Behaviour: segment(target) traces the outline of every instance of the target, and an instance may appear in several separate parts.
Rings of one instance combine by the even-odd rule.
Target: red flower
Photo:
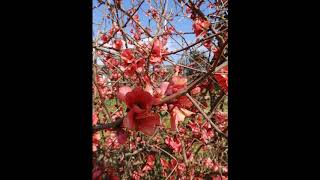
[[[145,166],[143,167],[142,171],[147,171],[152,170],[152,169],[154,166],[155,160],[155,156],[153,155],[148,155],[147,158],[147,162]]]
[[[125,98],[126,104],[130,109],[131,110],[136,113],[142,113],[150,111],[151,109],[153,97],[147,92],[142,89],[143,88],[137,87],[132,91],[127,93]]]
[[[124,127],[135,130],[140,131],[148,135],[152,135],[156,129],[156,125],[160,125],[160,118],[158,114],[150,112],[154,100],[151,94],[143,90],[143,89],[139,87],[137,88],[136,88],[132,91],[127,93],[125,99],[126,104],[129,110],[127,117],[124,119],[123,123]]]
[[[186,125],[191,128],[193,136],[199,138],[201,137],[200,129],[197,125],[197,124],[191,121]]]
[[[210,39],[205,41],[204,40],[203,44],[207,49],[211,49],[212,43],[212,41]]]
[[[162,166],[163,169],[168,169],[169,168],[169,164],[165,159],[161,158],[160,157],[160,162]]]
[[[152,52],[150,59],[150,62],[154,64],[155,63],[159,62],[160,64],[162,61],[162,53],[161,53],[163,49],[162,47],[163,45],[159,39],[155,39],[153,43]]]
[[[134,171],[132,177],[133,180],[140,180],[140,176],[141,177],[145,175],[140,171],[136,172],[138,171]]]
[[[133,63],[128,66],[127,67],[124,73],[125,73],[126,76],[130,77],[134,75],[136,71],[137,67],[138,66],[134,63]]]
[[[213,169],[214,164],[212,160],[210,159],[212,158],[204,158],[202,162],[204,166],[211,169],[212,167]]]
[[[168,95],[170,95],[185,87],[186,87],[187,83],[187,78],[179,76],[174,76],[171,80],[167,90],[166,93]]]
[[[125,97],[127,93],[132,91],[132,89],[131,88],[127,86],[122,86],[124,87],[120,87],[117,94],[118,99],[122,101],[125,101]]]
[[[157,40],[154,40],[153,46],[152,53],[154,56],[159,57],[161,56],[161,43],[159,39],[155,39]]]
[[[214,132],[210,124],[209,123],[205,123],[202,129],[201,130],[202,138],[201,136],[200,140],[206,143],[210,141],[213,136],[214,138]]]
[[[197,36],[201,35],[199,34],[203,35],[205,31],[206,32],[210,26],[210,22],[206,20],[202,20],[198,19],[196,20],[195,21],[193,25],[193,29],[196,35]]]
[[[96,133],[93,135],[93,141],[92,139],[93,145],[93,152],[97,151],[97,146],[99,145],[100,137],[101,139],[100,134]]]
[[[98,121],[98,117],[96,112],[93,112],[92,117],[93,126],[94,125],[96,125]]]
[[[171,117],[170,120],[171,128],[172,130],[176,130],[177,128],[178,122],[180,122],[184,121],[185,117],[188,117],[195,113],[183,108],[179,108],[176,106],[175,106],[170,113]]]
[[[157,62],[161,63],[161,57],[151,56],[150,58],[150,62],[153,63],[157,63]]]
[[[119,144],[124,144],[127,140],[127,135],[124,130],[121,129],[117,131],[117,139]]]
[[[111,180],[119,180],[120,179],[117,175],[115,169],[111,167],[112,168],[108,168],[106,171],[106,179]]]
[[[123,56],[122,54],[122,59],[123,57],[125,61],[124,65],[125,69],[123,69],[126,76],[130,77],[133,76],[136,72],[140,73],[145,69],[143,68],[145,64],[145,59],[142,58],[138,59],[134,59],[132,55],[131,54],[131,50],[130,52],[128,51],[129,52],[124,52]]]
[[[134,33],[134,39],[138,41],[138,40],[142,39],[140,37],[140,34],[138,33]]]
[[[174,159],[171,159],[170,164],[170,169],[173,169],[178,163],[177,170],[178,175],[180,175],[186,171],[186,167],[184,163],[178,162]]]
[[[145,64],[145,59],[141,58],[139,60],[138,58],[135,62],[136,66],[136,72],[140,73],[141,72],[143,71],[143,68]]]
[[[214,116],[216,120],[218,123],[222,123],[226,121],[228,117],[227,118],[227,113],[226,112],[218,111],[216,112],[215,112]]]
[[[192,107],[193,105],[193,104],[190,99],[186,96],[180,96],[177,100],[177,101],[176,105],[180,107],[186,108],[188,109]]]
[[[102,43],[106,43],[108,40],[108,36],[103,34],[101,37],[101,40],[104,42]]]
[[[191,90],[191,94],[194,95],[199,94],[201,92],[201,88],[199,87],[195,87],[195,88]]]
[[[128,62],[128,64],[133,62],[134,61],[134,57],[131,50],[130,49],[126,49],[121,53],[121,57],[127,64]]]
[[[95,180],[102,180],[102,175],[103,173],[99,167],[95,167],[97,168],[94,168],[92,175],[92,179]]]
[[[181,152],[182,148],[181,142],[180,142],[178,138],[167,137],[165,140],[165,143],[172,149],[173,149],[174,152],[179,152],[177,153]]]
[[[120,50],[121,49],[123,44],[122,40],[118,39],[119,40],[115,40],[114,43],[113,47],[118,50]]]
[[[228,66],[225,67],[220,70],[215,74],[214,73],[214,77],[217,81],[222,90],[226,93],[228,93]]]
[[[110,69],[115,69],[115,66],[116,68],[119,64],[119,61],[113,58],[114,57],[107,56],[104,61],[104,64]]]

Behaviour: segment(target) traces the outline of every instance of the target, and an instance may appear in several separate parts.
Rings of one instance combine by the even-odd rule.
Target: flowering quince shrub
[[[92,141],[93,164],[92,175],[93,180],[140,179],[193,179],[198,180],[202,179],[223,180],[228,179],[228,106],[227,102],[228,92],[228,1],[224,0],[110,0],[93,0],[93,72],[92,81],[93,101],[92,124],[93,128]]]

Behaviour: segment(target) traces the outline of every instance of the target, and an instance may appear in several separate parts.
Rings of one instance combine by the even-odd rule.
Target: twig
[[[201,108],[195,100],[187,93],[186,95],[192,102],[200,112],[205,118],[213,127],[215,130],[225,138],[227,138],[227,136],[216,126],[206,114]]]
[[[115,129],[121,125],[123,120],[124,119],[120,118],[115,121],[110,123],[99,125],[93,127],[93,133],[95,133],[95,132],[107,129]]]
[[[182,51],[190,48],[202,42],[212,38],[216,36],[217,35],[213,35],[209,36],[200,40],[195,42],[196,43],[190,44],[190,45],[178,50],[164,54],[164,55],[168,55],[175,54]]]
[[[204,73],[206,73],[206,71],[201,70],[190,67],[182,64],[174,63],[170,60],[168,59],[165,60],[167,61],[174,65],[186,68],[196,71]]]
[[[131,19],[146,33],[149,37],[153,38],[153,36],[141,26],[141,24],[134,19],[133,16],[131,16],[128,12],[124,10],[120,7],[118,9],[128,16],[130,20]]]
[[[215,111],[220,103],[221,103],[225,96],[227,96],[222,92],[224,91],[221,91],[222,93],[214,103],[213,109],[212,110],[209,116],[207,117],[211,119],[215,113]]]
[[[108,109],[106,105],[105,104],[105,98],[103,97],[98,85],[97,84],[95,80],[94,79],[94,84],[96,87],[98,91],[99,97],[104,108],[106,112],[109,119],[110,121],[112,119]]]
[[[222,68],[228,64],[228,62],[226,62],[222,64],[216,68],[214,68],[214,67],[205,74],[200,77],[193,82],[184,89],[181,90],[176,93],[166,97],[161,100],[157,105],[165,103],[182,95],[188,92],[194,88],[195,86],[201,82],[213,72],[217,72],[218,71]]]
[[[194,3],[190,0],[189,0],[189,4],[190,2],[191,6],[187,3],[185,4],[201,17],[207,20],[208,20],[208,19],[201,10],[198,9],[200,8],[195,7]],[[217,37],[218,39],[221,43],[225,43],[224,38],[223,40],[222,36],[218,35]],[[210,23],[210,27],[209,27],[211,31],[215,34],[218,34],[214,28],[213,28],[211,24]]]
[[[186,156],[186,153],[184,141],[183,140],[181,141],[182,149],[183,157],[185,165],[188,166],[188,160]]]
[[[137,154],[145,149],[146,148],[140,148],[131,153],[126,153],[125,156],[126,157],[132,156],[136,154]]]
[[[163,149],[156,145],[153,145],[154,147],[162,151],[171,157],[176,160],[177,164],[176,162],[176,165],[170,173],[166,179],[166,180],[169,179],[169,178],[175,170],[177,168],[178,164],[178,162],[176,158],[172,155]]]
[[[122,27],[122,29],[124,29],[135,14],[139,9],[143,3],[145,1],[143,0],[142,0],[140,4],[139,4],[137,8],[132,14],[133,15],[131,15],[126,12],[129,17],[126,22]],[[117,29],[110,37],[106,42],[101,44],[100,46],[99,44],[100,47],[109,42],[115,35],[120,29]]]

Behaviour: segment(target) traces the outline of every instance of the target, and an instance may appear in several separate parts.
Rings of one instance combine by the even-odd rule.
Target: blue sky
[[[188,18],[184,18],[181,16],[177,17],[173,17],[175,18],[171,22],[175,27],[177,31],[188,32],[193,32],[192,29],[192,21]],[[93,40],[97,34],[98,25],[94,24],[97,23],[101,23],[101,22],[103,15],[103,11],[105,11],[105,7],[106,6],[102,5],[100,7],[93,10]],[[141,23],[143,27],[148,27],[149,17],[145,15],[145,12],[150,8],[150,4],[146,0],[142,5],[139,10],[138,13],[140,20]],[[175,13],[174,14],[180,11],[179,15],[182,15],[181,11],[181,7],[177,5],[176,7],[174,4],[174,0],[168,0],[168,5],[167,12],[173,11]],[[180,49],[181,47],[170,38],[167,45],[169,49],[169,50]],[[132,6],[131,0],[122,0],[122,8],[126,10],[127,10],[133,7]],[[196,38],[194,34],[189,34],[191,35],[184,35],[184,37],[188,43],[190,43],[195,42]],[[208,4],[206,1],[201,7],[201,8],[205,14],[212,13],[213,11],[212,9],[206,8]],[[111,20],[107,20],[104,24],[104,30],[109,30],[111,26]],[[156,30],[154,21],[151,18],[150,22],[150,26],[149,28],[153,31],[152,32]],[[182,39],[178,36],[173,36],[180,44]],[[96,6],[98,4],[97,0],[93,0],[93,6]],[[131,28],[130,26],[127,26],[126,31],[129,32]],[[154,6],[153,0],[151,0],[151,4]],[[136,0],[135,0],[134,5],[138,4]],[[175,59],[179,57],[173,57],[171,58]]]

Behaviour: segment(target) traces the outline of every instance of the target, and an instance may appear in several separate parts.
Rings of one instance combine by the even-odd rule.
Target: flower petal
[[[140,108],[140,107],[135,104],[134,103],[132,110],[136,113],[144,113],[145,111],[145,109]]]
[[[121,129],[117,131],[117,139],[120,144],[124,144],[127,140],[127,136],[128,137],[124,130]]]
[[[178,123],[179,121],[183,121],[185,118],[185,116],[183,112],[179,110],[179,108],[178,107],[174,107],[171,113],[170,112],[171,116],[170,122],[171,124],[171,128],[172,130],[176,130],[177,128]]]
[[[124,87],[120,87],[117,94],[118,99],[122,101],[125,101],[125,97],[127,93],[132,91],[132,89],[131,88],[127,86],[122,86]]]
[[[134,57],[131,50],[129,49],[125,49],[121,54],[121,58],[127,63],[132,63],[134,61]]]
[[[134,119],[134,115],[135,115],[134,111],[130,110],[128,113],[126,118],[124,118],[123,123],[123,127],[133,130],[137,129],[136,128],[136,123]]]
[[[197,87],[191,90],[191,94],[194,95],[199,94],[201,92],[201,88],[199,87]]]
[[[169,82],[162,82],[160,86],[161,93],[164,94],[165,94],[166,91],[169,85]]]
[[[151,84],[147,83],[145,89],[145,91],[149,92],[152,96],[153,95],[153,91],[154,92],[152,87]]]
[[[160,116],[156,113],[149,113],[145,114],[141,117],[136,116],[136,118],[138,122],[138,130],[141,131],[147,135],[151,136],[152,135],[154,134],[157,125],[160,125]]]
[[[188,117],[192,115],[193,114],[195,113],[193,112],[183,108],[180,108],[180,109],[186,117]]]
[[[147,92],[142,89],[143,88],[137,87],[132,91],[128,93],[127,94],[125,100],[126,101],[126,105],[130,108],[134,108],[134,105],[138,105],[139,107],[148,111],[151,109],[153,98],[150,93]]]

